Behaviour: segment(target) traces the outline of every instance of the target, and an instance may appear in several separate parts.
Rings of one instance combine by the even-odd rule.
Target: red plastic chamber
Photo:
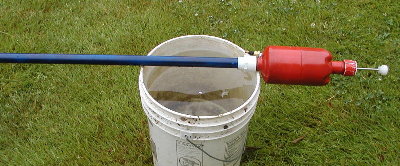
[[[266,83],[279,84],[315,85],[324,85],[330,82],[330,74],[341,74],[347,76],[354,76],[357,70],[357,62],[352,60],[336,61],[332,61],[332,56],[329,51],[319,48],[298,47],[282,46],[267,46],[264,50],[261,56],[257,60],[257,69],[261,74]]]

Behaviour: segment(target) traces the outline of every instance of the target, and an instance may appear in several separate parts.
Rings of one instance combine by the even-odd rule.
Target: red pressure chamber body
[[[336,61],[332,61],[332,56],[329,51],[319,48],[296,47],[282,46],[267,46],[257,60],[257,69],[261,74],[266,83],[281,84],[313,85],[324,85],[330,82],[330,74],[341,74],[347,76],[354,76],[357,70],[357,62],[352,60]]]

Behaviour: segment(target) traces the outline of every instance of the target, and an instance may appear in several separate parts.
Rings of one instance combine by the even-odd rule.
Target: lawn
[[[255,1],[221,0],[205,1],[183,0],[167,1],[145,0],[138,1],[118,0],[0,0],[0,52],[31,53],[127,54],[145,54],[161,42],[179,36],[191,34],[204,34],[225,38],[247,50],[260,50],[269,45],[278,45],[318,47],[330,50],[335,59],[355,59],[363,67],[375,67],[386,63],[391,69],[388,76],[380,76],[374,72],[360,72],[354,77],[332,76],[332,82],[326,86],[316,87],[277,85],[263,85],[256,112],[251,121],[247,141],[247,146],[261,148],[255,151],[246,153],[242,161],[243,166],[264,165],[400,165],[400,77],[399,68],[400,42],[400,2],[396,0],[350,0],[346,1],[320,0],[287,0]],[[102,165],[107,164],[152,165],[151,154],[146,117],[141,107],[137,82],[139,67],[117,66],[0,64],[0,165]],[[304,136],[301,141],[292,141]]]

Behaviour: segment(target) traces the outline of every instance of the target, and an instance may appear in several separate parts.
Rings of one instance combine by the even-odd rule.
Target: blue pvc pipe
[[[236,58],[205,57],[198,57],[176,56],[152,56],[130,55],[100,55],[68,54],[37,54],[15,53],[0,53],[0,63],[29,63],[52,64],[81,64],[104,65],[131,65],[154,66],[170,66],[193,67],[205,67],[228,68],[238,68],[238,59]]]

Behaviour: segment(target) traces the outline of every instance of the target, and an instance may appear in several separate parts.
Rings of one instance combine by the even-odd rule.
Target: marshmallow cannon
[[[234,58],[206,57],[165,56],[151,56],[129,55],[92,55],[70,54],[40,54],[0,53],[0,63],[31,63],[54,64],[86,64],[109,65],[131,65],[154,66],[170,66],[193,67],[236,68],[249,71],[259,71],[266,83],[279,84],[312,85],[326,85],[330,80],[330,74],[340,74],[346,76],[354,76],[358,70],[375,70],[385,76],[388,72],[388,66],[384,65],[377,68],[357,68],[357,62],[353,60],[332,61],[332,56],[329,51],[319,48],[296,47],[280,46],[270,46],[265,48],[262,53],[250,51],[242,57]]]

